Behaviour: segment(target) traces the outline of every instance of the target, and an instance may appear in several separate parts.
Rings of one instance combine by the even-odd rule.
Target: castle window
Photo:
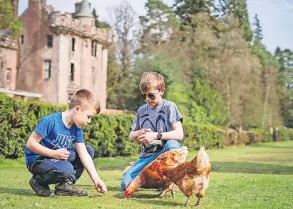
[[[72,38],[72,51],[75,51],[75,38]]]
[[[75,71],[74,63],[71,63],[70,77],[70,81],[74,81],[74,77]]]
[[[24,35],[21,35],[21,44],[25,43],[24,42]]]
[[[11,82],[11,70],[9,67],[6,71],[6,82],[9,83]]]
[[[51,60],[45,60],[45,64],[44,75],[44,79],[47,80],[51,77]]]
[[[47,46],[48,48],[52,48],[53,46],[53,35],[48,35],[47,38]]]
[[[97,57],[97,41],[92,41],[92,51],[91,52],[92,56]]]

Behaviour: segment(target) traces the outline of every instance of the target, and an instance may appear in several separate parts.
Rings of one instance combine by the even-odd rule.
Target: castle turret
[[[46,0],[29,0],[29,7],[33,5],[41,5],[45,6],[46,4]]]
[[[88,0],[82,0],[81,2],[76,4],[76,10],[77,10],[74,16],[76,18],[80,20],[82,25],[94,26],[94,18],[92,14],[91,7],[91,5]]]

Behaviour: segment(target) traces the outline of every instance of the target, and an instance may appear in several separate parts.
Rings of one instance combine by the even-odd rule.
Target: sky
[[[247,0],[248,6],[248,10],[251,21],[256,13],[260,20],[263,31],[263,37],[264,35],[263,43],[269,51],[273,52],[278,45],[282,49],[287,48],[293,50],[293,0]],[[114,22],[113,13],[114,9],[121,4],[122,0],[89,0],[92,4],[92,8],[95,8],[101,20],[110,23],[110,24]],[[81,0],[47,0],[47,5],[52,5],[57,11],[74,13],[74,4]],[[144,15],[146,12],[144,8],[145,2],[148,0],[127,0],[132,6],[137,15]],[[28,0],[20,0],[19,11],[21,15],[28,5]],[[170,5],[172,4],[173,0],[162,0],[166,3]]]

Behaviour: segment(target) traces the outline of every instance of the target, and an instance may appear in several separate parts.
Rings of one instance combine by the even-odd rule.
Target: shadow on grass
[[[22,195],[25,196],[36,196],[36,194],[30,189],[13,188],[6,187],[0,187],[0,193],[2,194],[6,194],[4,193],[9,194]]]
[[[121,191],[121,188],[118,186],[108,186],[107,184],[107,187],[108,191],[112,191],[119,192]],[[94,185],[89,185],[91,184],[87,185],[77,184],[76,186],[79,188],[87,189],[91,189],[95,188]]]
[[[181,206],[184,204],[174,202],[173,200],[168,200],[164,201],[163,199],[151,199],[147,197],[141,196],[143,197],[138,198],[134,198],[134,200],[141,204],[146,205],[155,205],[170,206],[174,207],[177,206]]]
[[[129,199],[130,199],[144,205],[154,205],[171,206],[182,206],[183,203],[181,204],[176,203],[172,200],[164,200],[164,198],[160,198],[156,195],[160,193],[159,192],[156,194],[151,194],[143,193],[142,191],[138,191],[132,195]],[[121,192],[116,194],[113,196],[119,199],[125,199],[124,196],[124,192]]]
[[[243,173],[264,174],[277,174],[288,175],[293,174],[293,166],[289,166],[272,164],[250,163],[252,162],[211,162],[212,164],[212,172],[234,173]]]

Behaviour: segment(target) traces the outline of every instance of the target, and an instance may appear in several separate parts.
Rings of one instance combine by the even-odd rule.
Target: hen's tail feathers
[[[204,147],[202,146],[200,149],[196,158],[197,165],[197,169],[200,170],[205,168],[209,166],[210,162],[209,160],[209,156],[207,154],[207,152],[206,152]]]

